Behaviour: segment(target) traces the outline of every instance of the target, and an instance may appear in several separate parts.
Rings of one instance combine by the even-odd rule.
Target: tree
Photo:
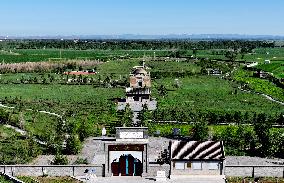
[[[80,140],[79,139],[78,135],[74,134],[72,134],[67,140],[66,145],[66,149],[65,149],[67,154],[71,154],[74,155],[79,153],[81,149],[82,145]]]
[[[68,157],[61,154],[57,153],[54,158],[53,162],[51,163],[54,165],[67,165],[69,162],[67,158]]]
[[[133,126],[133,116],[134,118],[133,112],[130,108],[129,104],[127,104],[123,112],[122,111],[121,123],[124,125],[122,126],[129,127]]]
[[[90,136],[93,132],[93,126],[89,123],[88,123],[87,119],[82,119],[78,129],[78,133],[80,141],[82,141],[86,138]]]
[[[230,50],[226,52],[225,57],[227,58],[232,62],[236,60],[237,56],[237,54],[238,54],[236,50]]]
[[[166,164],[170,164],[171,160],[170,159],[170,154],[168,150],[169,149],[164,149],[164,151],[161,151],[160,154],[161,154],[157,160],[157,162],[161,165]]]
[[[192,51],[195,59],[196,57],[197,59],[197,49],[196,48],[192,49]]]
[[[260,155],[266,157],[271,155],[270,150],[270,130],[272,127],[272,125],[270,121],[268,121],[265,113],[261,113],[257,115],[254,120],[254,129],[257,136],[260,144],[261,144],[260,151]]]
[[[149,110],[148,109],[147,105],[144,104],[142,107],[142,109],[139,113],[138,115],[139,123],[140,126],[146,126],[146,124],[151,118],[151,114]]]
[[[161,85],[158,89],[158,91],[159,95],[163,97],[164,98],[167,94],[167,90],[165,86],[163,85]]]
[[[200,122],[198,122],[194,123],[192,131],[193,131],[192,138],[195,140],[199,141],[203,141],[208,139],[209,133],[208,133],[209,131],[207,122],[203,121],[205,120],[200,120]]]

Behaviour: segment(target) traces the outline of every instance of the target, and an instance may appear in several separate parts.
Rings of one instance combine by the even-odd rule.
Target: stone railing
[[[92,170],[93,173],[100,177],[104,177],[105,175],[105,165],[103,164],[101,165],[0,165],[0,172],[2,172],[5,174],[13,176],[47,176],[45,175],[52,176],[80,176],[87,175],[85,174],[89,171],[86,170]]]

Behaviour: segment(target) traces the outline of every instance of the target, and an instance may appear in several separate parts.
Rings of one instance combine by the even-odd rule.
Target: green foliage
[[[67,158],[68,157],[60,154],[56,154],[52,163],[54,165],[67,165],[69,162]]]
[[[226,52],[225,57],[227,58],[231,61],[235,61],[237,57],[238,53],[236,50],[230,50]]]
[[[255,182],[255,178],[251,177],[226,177],[226,179],[227,183],[236,183],[251,182]],[[258,181],[258,182],[265,183],[280,183],[284,182],[284,179],[283,178],[271,177],[260,177]]]
[[[79,140],[82,141],[86,138],[92,135],[96,135],[94,133],[94,126],[89,122],[85,119],[81,119],[83,120],[78,121],[79,125],[79,127],[77,131],[77,132],[79,136]]]
[[[39,147],[34,143],[30,141],[17,139],[11,138],[12,139],[0,140],[0,164],[22,164],[28,162],[29,162],[34,158],[41,153],[41,151]]]
[[[206,121],[201,120],[200,122],[194,124],[192,130],[193,134],[192,135],[192,139],[198,141],[204,141],[208,139],[208,134],[209,136],[208,132],[209,132],[208,126]]]
[[[143,105],[143,107],[141,111],[139,112],[138,117],[139,121],[139,125],[137,126],[146,126],[148,122],[148,121],[152,119],[152,111],[149,111],[147,105]]]
[[[263,112],[255,117],[254,129],[258,138],[259,142],[261,145],[260,151],[260,155],[264,156],[265,157],[273,155],[273,154],[270,150],[271,145],[270,142],[270,129],[272,128],[272,124],[271,123],[267,118],[267,117]]]
[[[233,76],[234,80],[238,81],[247,87],[244,89],[249,89],[254,91],[257,92],[266,94],[272,97],[281,101],[284,101],[283,89],[282,89],[278,87],[274,84],[267,80],[262,79],[253,77],[253,72],[249,71],[245,71],[245,70],[240,69],[235,72],[234,72]]]
[[[87,158],[81,158],[79,156],[73,164],[88,164],[88,162]]]
[[[121,113],[120,116],[120,120],[123,126],[128,127],[132,127],[133,125],[133,111],[130,109],[129,104],[127,104],[124,110],[119,113]]]
[[[72,135],[67,139],[66,146],[65,150],[67,154],[75,155],[79,153],[82,147],[81,141],[80,141],[78,136],[74,134],[70,134]]]
[[[13,183],[13,181],[9,180],[8,180],[3,176],[0,174],[0,182],[3,183]]]
[[[31,177],[23,176],[17,176],[18,179],[24,181],[26,183],[37,183],[37,181]]]
[[[0,51],[0,59],[5,62],[36,61],[55,61],[59,63],[69,59],[84,60],[92,60],[99,59],[108,62],[95,66],[99,74],[94,76],[69,76],[58,74],[65,70],[86,69],[87,67],[78,64],[74,61],[49,74],[50,70],[45,70],[40,73],[20,73],[16,69],[13,74],[2,74],[0,80],[1,89],[0,94],[1,103],[16,108],[12,110],[0,109],[0,123],[22,127],[35,137],[46,142],[48,147],[42,149],[44,153],[49,154],[62,153],[62,145],[67,135],[71,134],[69,145],[73,152],[79,152],[79,142],[90,136],[100,134],[100,128],[106,127],[109,134],[114,134],[114,126],[132,126],[132,119],[133,115],[128,108],[119,115],[116,110],[114,100],[125,96],[124,89],[128,83],[128,75],[134,65],[138,65],[141,57],[145,54],[146,65],[151,72],[152,82],[152,95],[158,99],[158,110],[151,112],[144,110],[138,115],[142,125],[149,126],[149,133],[153,135],[159,130],[161,136],[171,136],[173,128],[181,128],[181,135],[188,136],[192,135],[192,129],[199,130],[197,139],[205,139],[206,123],[198,127],[197,122],[208,122],[209,125],[225,123],[236,124],[246,124],[253,123],[253,113],[265,113],[272,123],[283,124],[283,106],[267,100],[261,96],[251,93],[244,93],[238,89],[239,84],[247,84],[250,89],[268,94],[281,100],[284,92],[269,82],[253,78],[251,72],[238,70],[233,77],[237,82],[222,79],[210,76],[200,76],[202,70],[206,72],[206,68],[218,68],[225,73],[230,72],[238,63],[223,62],[228,48],[240,49],[243,54],[242,60],[255,60],[259,57],[265,58],[267,50],[277,56],[280,61],[283,56],[283,49],[273,48],[259,48],[273,46],[264,42],[221,41],[213,42],[189,42],[179,41],[151,42],[137,41],[108,42],[103,44],[99,42],[68,44],[68,41],[56,42],[43,41],[15,43],[16,47],[12,52]],[[266,139],[260,139],[253,128],[239,126],[235,129],[219,130],[213,129],[213,138],[224,140],[228,154],[244,154],[255,148],[262,147],[262,142]],[[11,153],[11,156],[1,159],[9,163],[14,155],[17,163],[21,157],[25,163],[39,153],[38,148],[32,148],[31,152],[25,150],[29,146],[35,146],[33,141],[19,137],[13,137],[13,140],[7,137],[1,142],[7,150],[3,148],[0,152]],[[275,145],[284,141],[280,138],[276,138],[279,134],[270,129],[264,133],[269,137],[269,146],[266,154],[280,157],[283,150]],[[63,119],[36,111],[44,110],[64,115]],[[157,121],[171,121],[184,122],[181,124],[173,124],[157,123]],[[198,49],[198,60],[191,60],[190,56],[196,54],[195,49]],[[184,59],[165,58],[169,56],[178,57],[188,57]],[[177,78],[183,85],[175,85]],[[41,49],[44,45],[48,48],[59,48],[57,49]],[[22,154],[12,154],[19,149]],[[248,54],[256,47],[255,54]],[[265,66],[269,69],[277,70],[277,68]],[[154,51],[156,55],[155,60],[152,59]],[[12,145],[5,144],[7,139]],[[204,117],[202,121],[198,120],[200,116]],[[239,55],[233,60],[240,60]],[[26,154],[33,154],[28,158]],[[4,132],[1,137],[8,134]],[[190,123],[195,123],[194,128]]]
[[[164,98],[167,94],[168,93],[166,87],[163,85],[162,85],[157,88],[159,95],[163,97]]]

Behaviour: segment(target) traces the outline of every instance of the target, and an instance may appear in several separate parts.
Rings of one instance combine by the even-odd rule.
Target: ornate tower
[[[130,79],[129,77],[130,85],[126,90],[126,98],[123,102],[119,102],[118,109],[119,110],[123,110],[128,103],[129,105],[133,112],[140,112],[145,104],[148,108],[148,110],[155,110],[156,108],[156,101],[151,99],[151,82],[150,73],[148,73],[145,69],[144,65],[142,66],[138,66],[134,67],[132,72],[130,74]]]

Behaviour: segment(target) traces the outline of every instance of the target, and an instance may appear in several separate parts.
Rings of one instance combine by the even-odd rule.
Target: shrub
[[[54,165],[67,165],[69,162],[67,158],[68,157],[60,154],[56,154],[52,163]]]

